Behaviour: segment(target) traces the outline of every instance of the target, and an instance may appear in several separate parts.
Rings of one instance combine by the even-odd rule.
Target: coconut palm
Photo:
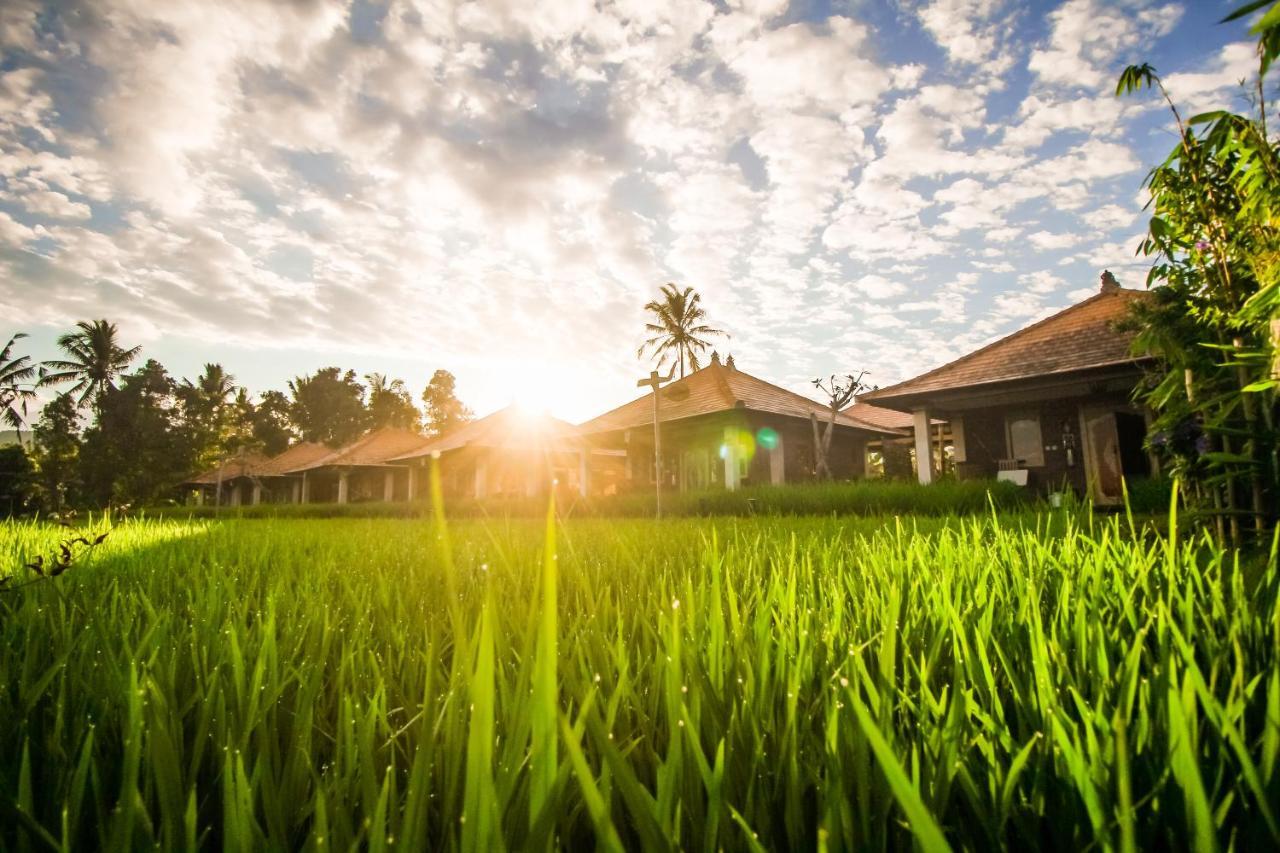
[[[220,406],[237,393],[235,382],[235,377],[227,372],[222,365],[215,363],[205,363],[203,372],[193,384],[190,380],[184,380],[185,386],[195,392],[215,408]]]
[[[717,336],[728,337],[727,333],[705,324],[705,313],[700,304],[700,296],[691,286],[680,290],[671,282],[660,288],[662,298],[650,302],[643,307],[654,318],[644,326],[651,335],[637,351],[637,357],[644,357],[647,351],[658,358],[659,368],[667,364],[669,358],[678,363],[680,376],[684,378],[686,362],[694,370],[699,369],[698,355],[712,344],[707,338]]]
[[[29,356],[16,356],[13,351],[16,340],[27,337],[22,332],[12,336],[0,352],[0,420],[7,424],[20,434],[28,409],[28,403],[36,398],[33,381],[36,375],[36,367],[31,361]]]
[[[69,357],[65,360],[55,360],[44,363],[47,370],[42,381],[47,384],[70,382],[76,383],[67,393],[78,396],[77,405],[81,406],[115,387],[114,379],[124,372],[141,351],[141,346],[125,350],[119,344],[116,324],[103,320],[77,322],[78,331],[62,335],[57,343]]]

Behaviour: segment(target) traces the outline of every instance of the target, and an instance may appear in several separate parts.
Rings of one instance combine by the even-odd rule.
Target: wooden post
[[[384,479],[383,500],[390,503],[394,498],[395,474],[395,469],[389,467],[384,473]]]
[[[337,500],[338,504],[347,504],[349,495],[349,472],[345,470],[339,472]]]
[[[930,415],[928,409],[915,409],[913,413],[913,428],[915,443],[918,481],[922,484],[929,484],[933,481],[932,448],[930,438]]]
[[[302,475],[300,498],[300,503],[305,504],[309,502],[310,498],[310,485],[308,477],[308,473],[305,470]]]
[[[661,517],[661,498],[663,482],[663,462],[661,446],[660,411],[660,400],[659,389],[662,384],[671,380],[674,374],[674,369],[665,377],[661,377],[656,370],[650,372],[649,378],[636,381],[637,387],[650,387],[653,394],[654,452],[655,458],[655,517]]]
[[[252,483],[252,488],[251,505],[257,505],[261,503],[262,495],[262,487],[260,482],[255,479]]]
[[[408,500],[413,501],[417,496],[419,466],[411,461],[408,468],[407,495]]]

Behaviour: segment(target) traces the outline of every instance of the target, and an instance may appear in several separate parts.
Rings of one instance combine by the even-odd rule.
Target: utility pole
[[[665,378],[656,371],[651,371],[649,377],[637,381],[637,387],[648,387],[652,389],[654,401],[653,408],[655,469],[655,478],[656,494],[655,511],[656,517],[661,518],[661,499],[663,474],[659,412],[659,390],[661,385],[671,380],[674,375],[674,366]]]

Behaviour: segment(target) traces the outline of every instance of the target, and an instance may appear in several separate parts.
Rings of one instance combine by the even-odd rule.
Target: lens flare
[[[778,433],[773,429],[769,427],[763,427],[756,432],[756,442],[758,446],[766,450],[772,451],[779,446],[780,439]]]

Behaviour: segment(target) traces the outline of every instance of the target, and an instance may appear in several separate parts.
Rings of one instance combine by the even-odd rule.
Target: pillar
[[[726,490],[734,491],[739,487],[738,466],[738,445],[736,430],[731,427],[726,427],[723,434],[722,453],[724,464],[724,481]]]
[[[252,485],[251,505],[256,505],[260,504],[262,499],[262,487],[260,482],[254,481]]]
[[[296,504],[302,502],[302,480],[294,479],[291,484],[291,501]]]
[[[338,504],[345,504],[348,502],[349,488],[349,473],[346,471],[339,472],[337,500]]]
[[[390,503],[394,498],[395,476],[395,469],[389,467],[384,473],[384,479],[383,500]]]
[[[417,498],[419,465],[411,462],[408,468],[407,475],[407,499],[411,501]]]
[[[479,458],[475,461],[474,484],[474,497],[479,500],[485,498],[487,493],[486,470],[485,459]]]
[[[772,485],[781,485],[785,483],[785,461],[783,439],[779,434],[775,447],[770,448],[770,477]]]
[[[198,507],[204,505],[205,499],[205,491],[204,487],[199,487],[196,492],[196,504]]]
[[[308,473],[303,471],[300,489],[299,503],[305,504],[309,502],[310,496]]]
[[[933,479],[933,469],[932,460],[933,456],[930,429],[930,415],[928,409],[915,409],[913,413],[913,428],[915,443],[918,479],[921,484],[930,484]]]
[[[580,449],[579,454],[579,492],[582,497],[587,497],[589,493],[589,451],[586,449]]]

